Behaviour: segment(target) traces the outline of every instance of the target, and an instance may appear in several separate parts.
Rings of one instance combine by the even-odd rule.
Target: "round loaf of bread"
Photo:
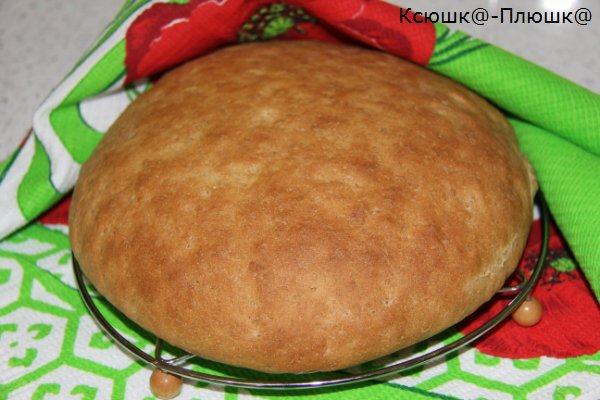
[[[230,46],[171,70],[123,112],[81,170],[71,206],[70,234],[73,250],[86,276],[109,301],[134,321],[171,344],[208,359],[269,372],[301,372],[335,370],[383,356],[427,338],[463,319],[491,297],[514,270],[525,244],[531,222],[533,189],[526,164],[518,149],[513,130],[499,111],[460,85],[423,68],[381,52],[356,47],[312,42],[270,42]]]

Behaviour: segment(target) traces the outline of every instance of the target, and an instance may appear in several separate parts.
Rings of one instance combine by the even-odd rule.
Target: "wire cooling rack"
[[[84,302],[92,316],[112,339],[133,356],[165,372],[185,378],[212,384],[249,388],[274,389],[295,389],[324,387],[354,383],[383,378],[406,371],[412,368],[429,363],[453,352],[480,338],[505,319],[526,299],[541,275],[547,254],[549,237],[549,213],[542,193],[539,191],[536,197],[536,202],[539,208],[542,227],[542,243],[537,263],[528,280],[522,272],[518,284],[500,289],[499,293],[513,294],[514,298],[500,311],[471,333],[459,337],[454,341],[421,354],[413,354],[370,369],[361,369],[358,373],[350,370],[316,374],[279,375],[259,374],[268,378],[255,379],[251,377],[235,376],[225,376],[193,370],[184,366],[192,359],[200,359],[192,353],[170,358],[163,357],[163,349],[165,344],[160,338],[156,338],[154,354],[150,354],[131,343],[113,326],[105,318],[99,310],[86,287],[85,278],[78,262],[73,255],[73,266],[77,284]]]

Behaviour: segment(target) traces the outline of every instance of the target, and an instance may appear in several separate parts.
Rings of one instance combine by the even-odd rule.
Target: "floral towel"
[[[600,398],[600,309],[592,291],[600,292],[600,97],[517,57],[440,24],[408,22],[413,17],[398,8],[382,2],[363,0],[327,2],[293,0],[285,2],[226,0],[155,1],[129,0],[93,47],[35,113],[32,132],[14,154],[0,165],[0,260],[0,399],[60,398],[97,399],[152,399],[147,386],[150,370],[123,353],[93,323],[74,288],[67,233],[68,196],[81,166],[112,122],[162,71],[226,44],[269,39],[307,39],[366,44],[420,64],[465,84],[505,110],[518,134],[522,149],[532,162],[555,219],[576,258],[572,257],[556,227],[552,233],[550,254],[544,274],[534,294],[546,308],[544,319],[535,328],[522,328],[509,321],[476,345],[428,366],[380,382],[335,389],[297,392],[274,392],[215,387],[200,383],[186,385],[180,398],[287,398],[291,394],[308,398],[541,398]],[[415,347],[417,353],[473,330],[487,314],[507,302],[504,298],[455,327]],[[108,304],[99,299],[103,311],[138,347],[151,348],[151,336],[129,323]],[[531,269],[539,242],[536,223],[520,268],[527,274]],[[209,371],[218,367],[210,363],[193,362],[191,368]]]

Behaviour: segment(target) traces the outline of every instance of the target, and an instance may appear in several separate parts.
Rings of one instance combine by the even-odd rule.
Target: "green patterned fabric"
[[[0,367],[0,399],[154,399],[147,388],[151,370],[127,355],[96,326],[82,302],[71,271],[70,249],[66,225],[44,225],[36,223],[12,235],[0,243]],[[292,392],[306,400],[361,399],[443,399],[478,398],[497,399],[510,398],[565,399],[569,396],[599,394],[597,382],[600,378],[600,354],[567,359],[544,357],[512,360],[483,354],[471,347],[426,368],[420,367],[379,384],[360,384],[338,389]],[[240,400],[259,399],[285,399],[290,397],[290,392],[239,389],[197,383],[185,385],[179,398],[183,400],[214,399]],[[107,319],[134,344],[149,351],[153,348],[153,337],[129,322],[103,299],[97,298],[96,303]],[[417,354],[454,339],[458,333],[452,329],[415,347]],[[192,365],[194,370],[214,373],[213,364],[204,362],[203,367]]]
[[[462,83],[483,96],[506,112],[517,134],[522,151],[528,156],[548,202],[553,216],[566,237],[597,297],[600,297],[600,96],[523,59],[457,31],[452,31],[442,24],[436,24],[436,47],[429,68]]]
[[[98,328],[85,308],[74,282],[66,221],[35,222],[36,218],[72,189],[79,170],[112,121],[150,85],[146,82],[124,88],[126,49],[125,29],[145,10],[159,1],[128,0],[102,36],[35,113],[32,134],[14,154],[0,164],[0,277],[0,399],[154,399],[147,387],[151,369],[127,355]],[[436,45],[427,67],[466,85],[504,110],[516,131],[522,149],[532,163],[552,211],[596,294],[600,294],[600,107],[600,97],[526,61],[441,24],[435,24]],[[583,355],[563,358],[544,356],[522,359],[492,356],[470,346],[435,363],[378,382],[300,392],[250,390],[195,383],[185,384],[179,399],[285,399],[298,396],[307,400],[352,399],[541,399],[600,398],[600,351],[596,349]],[[95,302],[110,322],[138,347],[152,351],[154,337],[129,321],[98,295]],[[455,327],[408,350],[418,354],[452,341],[462,334]],[[189,368],[205,372],[241,374],[250,373],[208,362],[193,362]],[[286,19],[265,32],[273,37],[293,28]],[[560,256],[560,269],[574,271],[571,259]]]

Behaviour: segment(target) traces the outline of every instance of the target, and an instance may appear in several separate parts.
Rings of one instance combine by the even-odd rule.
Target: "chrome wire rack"
[[[77,284],[84,302],[92,316],[108,335],[125,350],[135,357],[165,372],[192,380],[211,384],[233,386],[242,388],[279,389],[293,389],[327,387],[361,382],[388,377],[431,362],[458,350],[483,336],[514,312],[529,295],[542,273],[547,254],[549,238],[549,213],[542,192],[537,192],[536,201],[539,208],[542,228],[542,243],[537,262],[528,280],[524,273],[520,273],[518,284],[500,289],[499,293],[515,295],[507,305],[478,328],[448,344],[421,354],[405,357],[371,369],[354,372],[347,370],[328,373],[288,375],[272,375],[273,379],[256,379],[237,376],[224,376],[196,371],[184,366],[190,359],[198,359],[201,364],[202,359],[192,354],[187,354],[170,358],[162,357],[165,344],[160,338],[156,338],[155,350],[153,355],[137,347],[124,337],[115,327],[110,324],[99,310],[85,285],[85,278],[78,262],[73,255],[73,266]],[[267,373],[260,376],[269,376]]]

